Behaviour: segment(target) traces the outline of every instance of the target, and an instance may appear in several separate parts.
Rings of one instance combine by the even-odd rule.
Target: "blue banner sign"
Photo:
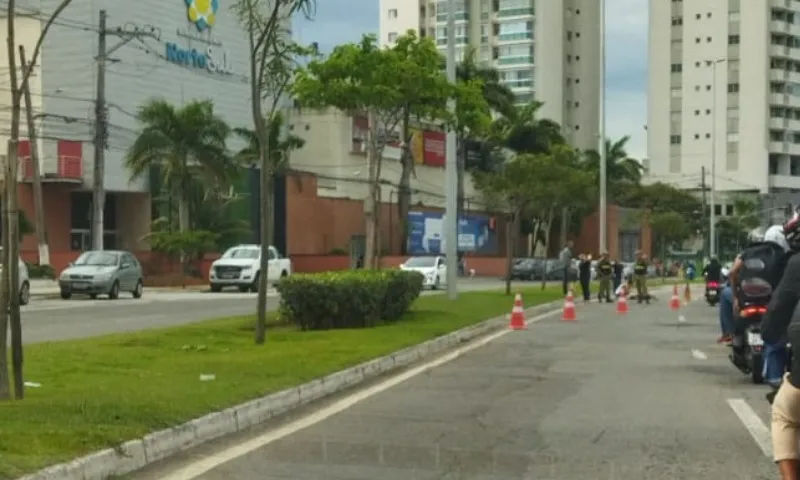
[[[446,240],[443,235],[445,214],[438,212],[411,211],[408,216],[409,233],[407,238],[409,255],[432,255],[445,253]],[[492,255],[497,254],[498,250],[497,236],[494,227],[494,222],[489,216],[481,215],[461,215],[458,224],[458,251]]]

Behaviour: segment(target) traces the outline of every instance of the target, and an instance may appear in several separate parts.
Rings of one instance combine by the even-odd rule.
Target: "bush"
[[[361,270],[357,271],[330,272],[314,274],[296,274],[283,279],[276,287],[281,296],[280,313],[282,318],[297,325],[304,330],[321,330],[341,328],[362,328],[375,326],[381,321],[394,321],[399,319],[411,306],[422,290],[423,278],[420,273],[395,270],[386,270],[380,271]]]
[[[32,279],[56,279],[55,271],[53,267],[49,265],[41,265],[29,264],[28,269],[29,277]]]

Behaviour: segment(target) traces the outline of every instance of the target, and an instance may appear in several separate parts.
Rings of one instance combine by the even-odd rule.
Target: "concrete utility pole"
[[[600,16],[600,36],[599,40],[600,60],[599,95],[599,117],[598,147],[600,158],[600,187],[599,185],[600,194],[598,211],[599,231],[599,255],[607,250],[607,163],[606,140],[606,120],[605,116],[606,102],[605,84],[606,66],[606,48],[605,44],[606,28],[606,9],[605,0],[599,0]]]
[[[41,175],[40,159],[38,149],[38,142],[29,83],[28,81],[23,87],[24,98],[27,121],[28,136],[30,147],[30,160],[32,165],[33,181],[32,185],[35,214],[35,231],[38,243],[38,256],[40,265],[50,265],[49,249],[46,232]],[[20,67],[22,71],[26,71],[28,67],[24,46],[19,45]]]
[[[706,218],[707,198],[706,193],[707,189],[706,180],[706,170],[705,166],[701,166],[701,179],[702,201],[702,224],[705,224]],[[704,248],[706,255],[710,255],[710,243],[707,248]],[[706,242],[705,237],[703,243],[705,247]]]
[[[717,252],[716,225],[716,145],[718,138],[717,133],[717,66],[721,63],[725,62],[725,59],[718,59],[713,61],[712,66],[712,105],[711,112],[712,116],[711,175],[711,181],[710,200],[711,206],[710,210],[709,241],[709,249],[710,257],[715,257]]]
[[[108,30],[107,23],[107,14],[106,10],[100,10],[99,14],[97,68],[95,112],[94,158],[93,179],[92,226],[92,249],[97,250],[103,250],[105,190],[104,191],[105,152],[108,142],[108,113],[105,95],[106,82],[105,81],[106,67],[111,54],[134,39],[153,38],[158,39],[157,31],[153,26],[141,27],[129,25]],[[118,43],[109,48],[106,41],[110,35],[120,39]]]
[[[458,288],[457,284],[458,274],[458,215],[457,186],[458,182],[456,142],[456,133],[452,127],[447,131],[446,142],[446,190],[446,210],[444,230],[444,238],[446,242],[447,289],[449,300],[455,300],[458,296]],[[448,0],[446,70],[448,81],[453,84],[456,82],[455,35],[455,0]],[[451,98],[448,102],[448,108],[453,114],[456,109],[455,100]]]

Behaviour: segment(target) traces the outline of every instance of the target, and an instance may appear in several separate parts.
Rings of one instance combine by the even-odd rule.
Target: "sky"
[[[627,135],[631,137],[627,149],[630,156],[641,159],[646,157],[646,99],[647,77],[647,2],[643,0],[606,0],[607,13],[606,130],[607,137],[617,139]],[[294,25],[295,34],[301,42],[309,43],[317,41],[322,51],[329,51],[334,45],[358,41],[364,33],[378,33],[379,0],[348,0],[346,8],[341,8],[338,2],[317,2],[318,8],[313,21],[298,19]]]

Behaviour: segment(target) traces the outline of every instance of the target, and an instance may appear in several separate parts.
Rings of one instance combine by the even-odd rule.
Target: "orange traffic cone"
[[[572,290],[570,289],[565,299],[563,310],[562,321],[576,321],[576,313],[574,301],[573,294]]]
[[[517,293],[515,297],[514,305],[512,309],[509,327],[512,329],[517,330],[526,329],[525,316],[522,301],[521,294]]]
[[[684,301],[687,305],[691,300],[691,292],[689,284],[687,283],[684,290]]]
[[[623,286],[622,291],[617,300],[617,310],[616,308],[618,314],[623,314],[628,313],[627,293],[627,288]]]
[[[675,284],[673,290],[673,294],[670,300],[669,305],[671,310],[675,311],[679,310],[680,306],[680,299],[678,293],[678,289],[677,284]]]

